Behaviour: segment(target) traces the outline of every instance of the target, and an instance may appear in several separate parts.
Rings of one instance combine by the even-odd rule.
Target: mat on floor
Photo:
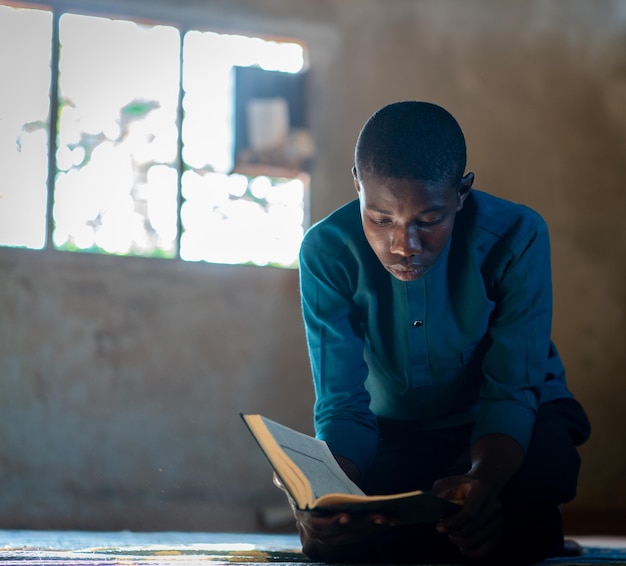
[[[300,551],[299,541],[295,535],[267,535],[232,533],[187,533],[167,532],[159,533],[44,531],[0,531],[0,564],[4,566],[26,566],[31,563],[40,566],[91,566],[100,565],[151,566],[215,564],[303,564],[312,565]],[[626,546],[589,546],[583,541],[585,552],[581,557],[551,559],[540,563],[546,566],[579,566],[626,565]]]

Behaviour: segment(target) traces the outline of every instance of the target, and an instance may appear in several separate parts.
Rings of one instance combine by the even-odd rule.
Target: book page
[[[314,500],[327,493],[341,493],[359,495],[365,494],[346,475],[336,461],[325,442],[294,430],[263,417],[262,419],[269,431],[286,454],[302,471],[309,478]]]

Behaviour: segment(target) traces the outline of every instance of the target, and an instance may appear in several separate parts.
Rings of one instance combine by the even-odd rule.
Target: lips
[[[389,269],[395,272],[404,272],[408,273],[422,270],[426,268],[426,266],[419,264],[413,264],[409,266],[405,266],[399,265],[389,266]]]
[[[414,265],[409,268],[405,266],[388,266],[387,269],[398,279],[404,281],[416,280],[423,276],[426,271],[428,270],[428,266],[420,265]]]
[[[390,267],[393,271],[402,273],[403,272],[408,273],[420,270],[423,266],[416,266],[409,268],[410,269],[404,268]]]

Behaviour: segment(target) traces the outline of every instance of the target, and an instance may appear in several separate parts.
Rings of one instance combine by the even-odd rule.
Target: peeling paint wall
[[[313,398],[299,307],[297,271],[0,249],[0,527],[251,530],[258,527],[256,509],[284,502],[271,483],[268,469],[238,419],[237,411],[263,412],[309,432]],[[621,185],[626,153],[626,3],[619,0],[517,0],[505,3],[492,0],[219,0],[119,2],[119,12],[164,19],[182,14],[191,21],[227,31],[302,38],[309,45],[312,74],[311,111],[318,152],[312,173],[311,210],[314,221],[354,196],[350,173],[354,141],[362,122],[378,107],[398,99],[423,99],[441,103],[454,113],[465,130],[477,188],[535,207],[549,222],[552,237],[555,303],[554,336],[568,369],[571,388],[588,409],[594,429],[592,440],[581,450],[584,462],[578,497],[572,506],[626,510],[626,495],[621,486],[626,467],[625,369],[626,321],[624,266],[626,262],[626,195]],[[77,4],[98,8],[97,0],[85,0]]]

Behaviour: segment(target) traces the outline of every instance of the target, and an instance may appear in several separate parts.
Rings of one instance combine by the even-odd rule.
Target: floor
[[[272,557],[282,558],[284,562],[296,563],[304,559],[299,550],[299,541],[295,535],[266,535],[231,533],[193,533],[171,532],[137,533],[127,531],[113,532],[0,530],[0,566],[27,566],[31,564],[39,566],[92,566],[96,565],[161,566],[188,564],[192,565],[210,562],[219,564],[258,563],[270,563]]]
[[[0,565],[5,566],[93,566],[97,565],[154,566],[213,564],[243,564],[250,566],[271,562],[275,564],[292,565],[308,563],[301,552],[296,534],[278,535],[227,533],[191,533],[169,532],[149,533],[115,532],[41,531],[20,531],[0,530]],[[616,536],[579,536],[575,537],[586,549],[586,555],[578,560],[552,560],[541,563],[562,566],[578,565],[593,566],[608,564],[626,565],[626,537]]]

